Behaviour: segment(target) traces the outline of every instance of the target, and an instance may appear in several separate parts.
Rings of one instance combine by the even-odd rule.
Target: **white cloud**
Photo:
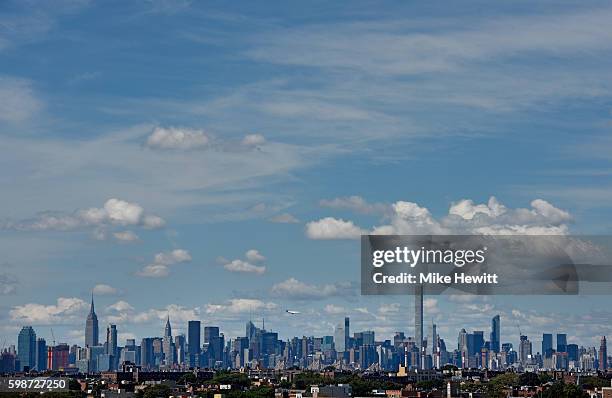
[[[105,309],[108,311],[125,312],[129,312],[134,310],[134,307],[127,302],[122,300],[120,300],[110,305]]]
[[[441,227],[439,223],[434,219],[428,209],[424,208],[413,202],[399,201],[392,205],[393,213],[391,216],[391,224],[377,227],[371,232],[374,234],[441,234],[449,232],[445,228]]]
[[[119,290],[107,284],[98,284],[94,286],[93,290],[92,290],[95,295],[114,295],[118,294]]]
[[[288,299],[303,300],[315,300],[338,296],[343,296],[343,297],[355,295],[355,290],[353,284],[342,282],[340,283],[321,285],[320,286],[307,284],[294,278],[290,278],[282,282],[276,284],[271,287],[271,294],[274,296]]]
[[[181,249],[176,249],[169,252],[162,252],[155,254],[153,262],[147,265],[136,274],[145,277],[167,277],[170,273],[170,266],[191,261],[191,256],[188,251]]]
[[[296,218],[296,217],[289,213],[284,213],[277,215],[270,218],[269,221],[276,223],[299,223],[299,219]]]
[[[70,322],[77,320],[81,320],[83,314],[89,307],[88,303],[78,298],[73,297],[69,298],[59,297],[55,305],[46,305],[34,303],[30,303],[13,307],[9,312],[9,316],[13,321],[20,322],[24,324],[41,325],[45,325]]]
[[[315,221],[307,224],[306,235],[312,239],[321,239],[358,238],[360,234],[395,235],[426,234],[485,234],[556,235],[568,233],[568,223],[572,221],[572,217],[567,211],[559,209],[543,199],[533,200],[530,204],[532,208],[508,208],[499,202],[495,197],[491,197],[487,204],[475,204],[472,200],[466,199],[451,204],[448,215],[439,219],[434,218],[428,209],[412,202],[398,201],[388,207],[392,210],[381,218],[389,223],[375,227],[369,232],[357,226],[351,221],[340,220],[330,217]],[[348,204],[361,204],[361,200],[334,202],[335,207],[344,207]]]
[[[0,223],[0,228],[27,231],[36,231],[57,230],[62,231],[71,230],[84,227],[95,227],[99,229],[95,233],[96,238],[105,238],[103,227],[116,225],[125,226],[141,226],[147,228],[157,228],[164,225],[164,221],[160,217],[150,214],[146,214],[144,208],[138,204],[115,198],[107,199],[102,208],[91,208],[78,210],[72,214],[68,214],[59,212],[43,212],[38,214],[35,218],[18,222],[6,221]]]
[[[99,218],[107,217],[112,223],[116,223],[122,225],[134,225],[141,222],[144,210],[140,205],[113,198],[107,201],[104,206],[104,212],[100,209],[90,209],[97,213]]]
[[[189,129],[191,128],[161,127],[156,127],[147,139],[147,146],[151,148],[168,149],[181,149],[185,150],[190,149],[196,149],[205,147],[210,143],[210,138],[203,130]]]
[[[259,134],[249,134],[244,137],[241,143],[245,146],[248,147],[255,147],[263,145],[266,141],[263,135]]]
[[[165,277],[169,276],[170,271],[168,266],[159,264],[152,263],[152,264],[147,265],[141,270],[136,274],[139,276],[148,277],[152,277],[156,278]]]
[[[181,249],[176,249],[169,252],[162,252],[155,255],[155,263],[159,264],[170,265],[188,261],[192,259],[188,251]]]
[[[472,19],[468,30],[465,26],[465,18],[444,21],[445,29],[432,32],[424,32],[420,30],[405,30],[406,26],[423,24],[421,20],[402,19],[398,20],[374,20],[367,23],[348,22],[324,27],[315,24],[274,31],[274,41],[268,35],[262,39],[259,47],[249,52],[252,57],[276,63],[333,69],[350,70],[359,73],[387,76],[456,71],[470,63],[480,63],[501,57],[511,57],[534,53],[553,55],[574,55],[592,51],[609,49],[612,33],[608,22],[612,14],[610,7],[589,9],[579,12],[569,12],[562,14],[540,14],[513,16],[501,18]],[[434,20],[428,24],[442,23]]]
[[[266,266],[262,265],[257,265],[253,263],[259,263],[265,260],[265,258],[258,250],[254,249],[249,249],[245,254],[246,261],[241,259],[228,260],[220,256],[217,260],[221,263],[226,270],[231,272],[250,273],[256,274],[260,275],[266,272]]]
[[[308,222],[306,225],[306,235],[311,239],[350,239],[357,238],[361,235],[367,233],[366,231],[358,227],[351,221],[347,221],[331,217],[327,217],[316,221]]]
[[[238,142],[233,144],[243,150],[210,150],[203,156],[202,151],[146,150],[139,143],[155,127],[150,125],[138,125],[121,130],[107,131],[77,140],[51,135],[35,136],[27,134],[5,136],[0,142],[0,158],[3,164],[23,164],[27,166],[14,169],[4,177],[12,181],[22,181],[16,189],[2,192],[0,203],[4,208],[11,208],[15,221],[6,221],[0,215],[0,228],[32,228],[27,219],[44,209],[60,209],[54,215],[73,222],[63,229],[75,229],[85,223],[74,209],[85,209],[84,203],[98,203],[101,198],[129,199],[145,209],[141,226],[147,228],[160,227],[160,219],[149,217],[153,208],[158,216],[162,213],[173,214],[186,220],[196,214],[206,220],[245,209],[248,204],[267,199],[261,195],[260,188],[274,182],[290,179],[293,171],[317,162],[332,150],[272,142],[265,145],[265,156],[259,151],[246,151]],[[275,207],[268,213],[244,213],[242,218],[269,217],[283,210]],[[233,187],[229,191],[220,187]],[[24,202],[24,196],[32,199]]]
[[[504,213],[506,210],[505,206],[500,204],[495,197],[491,197],[486,205],[484,204],[475,205],[472,200],[466,199],[460,201],[456,203],[452,203],[448,213],[452,215],[457,215],[465,219],[473,219],[474,216],[479,213],[494,217],[498,216]]]
[[[134,242],[139,240],[139,238],[134,232],[130,231],[121,231],[113,233],[113,235],[118,241],[125,242]]]
[[[259,253],[259,251],[255,249],[250,249],[245,253],[245,257],[250,261],[255,262],[260,262],[265,260],[265,257]]]
[[[224,264],[224,268],[231,272],[254,273],[260,275],[266,272],[266,266],[258,266],[245,261],[238,259],[236,259]]]

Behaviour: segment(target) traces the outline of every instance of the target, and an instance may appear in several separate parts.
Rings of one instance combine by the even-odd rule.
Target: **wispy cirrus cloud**
[[[292,300],[320,300],[332,297],[349,297],[356,295],[356,288],[351,282],[340,282],[332,284],[328,284],[320,285],[310,284],[300,281],[295,278],[289,278],[287,280],[274,284],[270,290],[271,296]]]

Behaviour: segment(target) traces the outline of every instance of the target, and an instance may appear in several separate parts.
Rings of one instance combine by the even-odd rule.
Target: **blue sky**
[[[373,329],[388,339],[396,329],[412,334],[412,300],[408,297],[359,297],[359,234],[380,227],[387,232],[537,232],[610,234],[611,184],[612,8],[605,2],[521,2],[503,3],[307,2],[91,2],[74,0],[42,4],[9,1],[0,3],[0,269],[0,339],[12,344],[21,325],[33,324],[39,335],[49,338],[52,327],[58,340],[82,344],[89,295],[94,286],[100,323],[116,322],[122,338],[160,335],[168,312],[178,333],[194,318],[222,327],[228,336],[241,335],[251,314],[284,336],[329,334],[346,313],[357,329]],[[426,313],[452,348],[460,328],[489,330],[492,315],[502,314],[502,341],[518,342],[517,324],[538,344],[540,332],[567,332],[570,341],[596,346],[601,334],[611,334],[608,297],[429,297]],[[298,317],[283,313],[288,308],[303,311]]]

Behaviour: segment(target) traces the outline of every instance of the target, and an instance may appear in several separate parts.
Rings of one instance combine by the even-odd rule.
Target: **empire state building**
[[[99,344],[99,340],[98,319],[94,309],[93,293],[92,296],[90,311],[87,317],[85,332],[85,346],[88,347],[96,346]]]

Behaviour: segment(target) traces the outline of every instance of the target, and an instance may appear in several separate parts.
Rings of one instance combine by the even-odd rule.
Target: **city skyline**
[[[497,314],[490,318],[490,329],[462,327],[461,331],[471,330],[482,334],[483,342],[488,342],[491,350],[495,352],[500,352],[501,346],[509,344],[519,348],[524,337],[530,338],[530,344],[541,343],[542,351],[533,350],[533,354],[538,353],[545,356],[549,350],[560,352],[566,351],[568,338],[568,334],[564,332],[547,330],[540,333],[541,339],[522,332],[518,323],[514,325],[519,331],[518,339],[514,341],[510,338],[502,339],[501,316]],[[439,325],[432,321],[430,325],[424,325],[423,296],[422,291],[417,290],[413,296],[415,303],[415,311],[412,322],[415,326],[415,332],[411,337],[416,343],[421,335],[424,342],[432,339],[443,338],[438,331]],[[84,347],[100,345],[97,334],[99,324],[94,304],[94,298],[92,293],[90,308],[84,326],[85,331],[83,345],[74,341],[62,341],[61,345],[67,343]],[[217,336],[221,328],[205,324],[200,320],[193,319],[186,321],[187,328],[179,327],[175,336],[189,337],[188,341],[193,339],[198,346],[203,333],[215,328]],[[349,316],[340,316],[341,321],[324,336],[332,336],[336,342],[342,337],[344,346],[351,337],[349,329]],[[164,323],[163,332],[159,337],[164,338],[173,337],[170,312],[167,313]],[[108,323],[106,341],[109,341],[109,330],[113,330],[114,347],[119,344],[117,328],[121,324]],[[383,340],[391,340],[399,333],[409,336],[404,329],[399,329],[392,332],[392,336],[382,336]],[[260,320],[262,330],[266,330],[264,317],[257,319],[249,318],[247,323],[253,325]],[[125,340],[138,340],[138,337],[131,334],[123,334]],[[606,336],[592,336],[603,344]],[[236,336],[227,335],[227,338],[232,340],[242,336],[239,332]],[[20,334],[27,328],[31,331],[32,325],[23,325]],[[154,334],[149,333],[140,338],[154,338]],[[302,337],[317,337],[311,334],[302,334]],[[375,332],[374,328],[366,328],[362,330]],[[576,344],[579,346],[590,347],[583,344]],[[420,348],[432,350],[431,344],[428,348]],[[55,342],[55,336],[51,330],[52,336]],[[556,340],[556,347],[552,342]],[[204,336],[204,341],[209,340]],[[272,332],[274,328],[267,330]],[[488,340],[483,336],[489,336]],[[288,340],[290,336],[285,336]]]
[[[126,363],[136,364],[146,369],[228,368],[256,367],[288,369],[294,367],[317,369],[332,365],[340,368],[364,370],[376,365],[377,369],[399,372],[401,366],[411,369],[439,369],[450,364],[463,368],[475,368],[497,370],[516,368],[522,371],[554,369],[575,371],[608,370],[609,364],[606,336],[601,336],[599,347],[584,347],[568,341],[566,333],[555,332],[556,346],[553,346],[553,333],[542,333],[541,352],[536,349],[527,335],[521,335],[517,349],[511,341],[499,344],[502,327],[500,316],[496,315],[491,318],[490,340],[484,337],[488,334],[482,330],[466,331],[465,327],[459,331],[455,348],[437,333],[437,325],[433,322],[426,336],[417,328],[416,338],[399,331],[395,332],[392,340],[376,339],[374,330],[354,331],[351,336],[350,318],[346,317],[332,332],[324,336],[294,336],[285,340],[276,333],[265,329],[265,322],[260,329],[249,319],[243,337],[227,338],[218,326],[202,326],[200,321],[188,320],[188,334],[173,334],[169,315],[167,316],[162,337],[143,337],[139,345],[135,339],[126,339],[124,347],[119,344],[116,324],[107,326],[106,341],[93,344],[91,331],[99,329],[92,298],[91,308],[85,323],[85,344],[68,346],[64,342],[48,344],[44,338],[37,337],[32,326],[23,326],[19,334],[18,344],[2,351],[2,372],[11,372],[11,366],[18,371],[31,369],[39,371],[77,368],[82,373],[117,370]],[[418,327],[424,314],[416,309],[414,321]],[[415,292],[416,303],[422,300],[422,292]]]

